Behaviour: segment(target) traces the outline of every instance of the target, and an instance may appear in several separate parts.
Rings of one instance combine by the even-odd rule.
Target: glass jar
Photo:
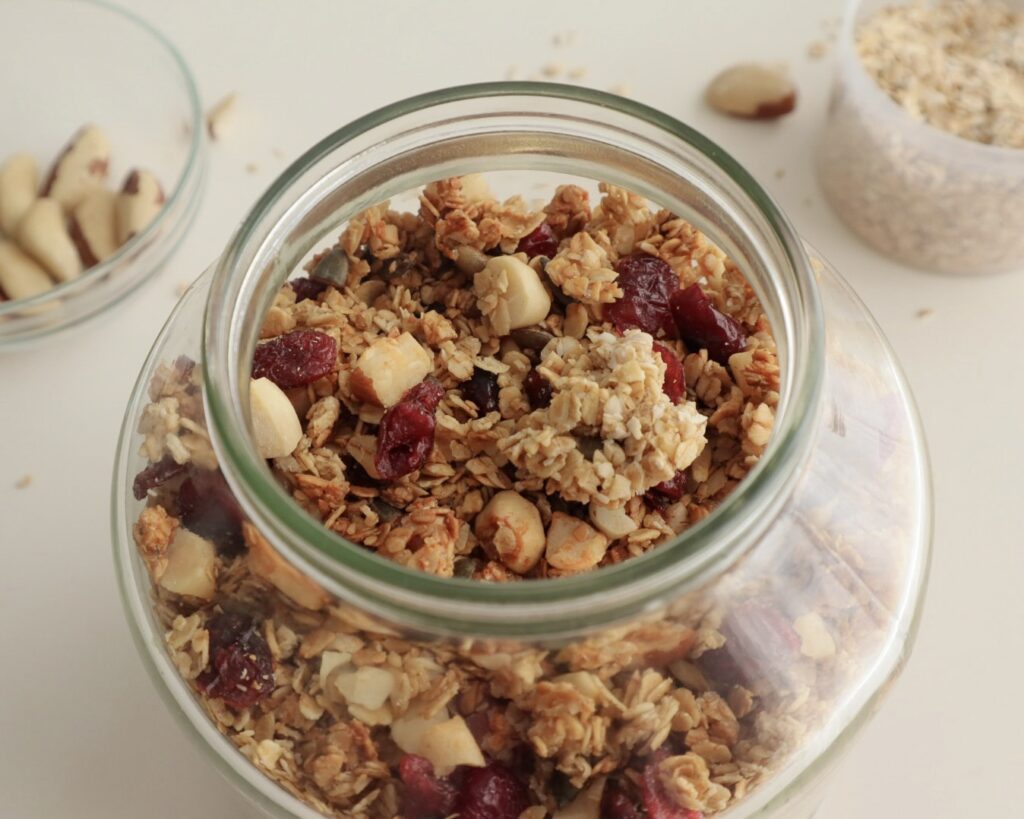
[[[170,378],[188,381],[194,417],[176,429],[193,450],[215,458],[249,521],[286,564],[287,583],[313,590],[315,614],[287,601],[294,622],[321,625],[323,617],[361,645],[393,637],[445,663],[469,664],[485,676],[506,675],[503,685],[535,689],[555,676],[588,687],[550,658],[591,654],[594,673],[634,675],[664,685],[652,702],[621,703],[606,716],[609,731],[673,698],[633,748],[640,759],[661,744],[670,722],[679,753],[718,732],[733,733],[735,759],[717,758],[706,764],[727,817],[812,815],[823,773],[869,717],[905,661],[915,635],[928,563],[932,508],[925,447],[907,386],[885,341],[867,311],[835,271],[814,257],[758,184],[717,146],[675,120],[637,103],[590,90],[543,84],[504,83],[448,89],[397,103],[353,122],[316,145],[286,171],[253,208],[219,259],[183,298],[155,343],[128,406],[115,467],[113,524],[116,563],[126,611],[140,652],[171,709],[234,785],[274,817],[314,817],[326,804],[300,800],[270,730],[198,696],[183,675],[195,679],[203,653],[192,618],[173,618],[158,601],[131,534],[144,504],[132,496],[132,479],[145,465],[138,431],[146,409]],[[247,405],[250,364],[264,315],[283,281],[322,239],[359,211],[436,179],[479,171],[519,192],[569,181],[604,180],[636,192],[692,222],[731,255],[758,294],[775,332],[782,376],[773,438],[760,462],[713,513],[655,549],[617,565],[573,577],[502,584],[443,578],[410,570],[342,539],[305,513],[279,485],[251,443]],[[369,815],[393,815],[398,791],[386,777]],[[698,724],[687,726],[679,705],[698,708]],[[334,804],[338,815],[363,815],[350,804]],[[711,714],[726,702],[729,718]]]

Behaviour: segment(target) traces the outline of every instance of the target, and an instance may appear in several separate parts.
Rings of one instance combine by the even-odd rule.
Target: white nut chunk
[[[437,776],[445,776],[458,766],[463,765],[478,767],[484,767],[486,763],[482,753],[472,733],[461,716],[455,716],[428,729],[422,736],[419,747],[419,754],[431,761]]]
[[[495,199],[484,176],[479,173],[472,173],[461,176],[460,178],[463,197],[466,202],[475,202]]]
[[[370,345],[360,356],[350,376],[349,383],[353,395],[360,400],[388,408],[398,402],[406,391],[421,382],[433,369],[433,357],[410,333],[406,332],[394,338],[382,338]]]
[[[51,170],[40,195],[54,199],[67,211],[73,210],[90,191],[100,187],[107,174],[109,164],[110,146],[105,134],[96,126],[86,126],[79,131],[60,155]]]
[[[37,196],[38,184],[38,170],[35,158],[29,154],[22,153],[11,156],[0,167],[0,231],[12,237],[20,220]]]
[[[0,239],[0,289],[9,299],[18,299],[27,298],[45,292],[53,287],[52,281],[43,268],[12,242]]]
[[[215,594],[217,570],[216,550],[212,542],[179,526],[166,552],[166,566],[158,581],[161,587],[175,594],[211,600]]]
[[[372,666],[367,666],[351,671],[343,671],[336,676],[334,684],[349,705],[355,705],[372,711],[382,707],[395,687],[395,677],[389,670]]]
[[[627,536],[638,528],[637,524],[626,512],[624,506],[611,507],[592,502],[589,507],[589,517],[594,526],[613,540]]]
[[[512,489],[496,493],[478,514],[474,523],[474,531],[482,542],[492,544],[502,563],[515,572],[523,574],[531,570],[541,557],[545,546],[545,533],[539,511],[537,507]]]
[[[293,405],[284,392],[273,382],[267,378],[251,379],[250,388],[250,408],[255,444],[260,455],[265,459],[283,457],[291,454],[301,439],[303,432],[301,423]]]
[[[447,710],[443,708],[438,710],[429,716],[424,715],[423,709],[410,707],[403,716],[394,720],[390,728],[391,737],[397,746],[406,753],[420,755],[424,736],[432,727],[448,720],[449,716]]]
[[[547,562],[555,568],[569,572],[580,572],[593,568],[603,559],[609,544],[608,538],[585,522],[579,519],[561,512],[554,512],[547,534],[546,556]]]
[[[117,243],[122,244],[143,231],[157,215],[163,206],[165,199],[161,184],[150,171],[135,169],[127,177],[117,198],[116,206],[117,222]]]
[[[375,460],[377,448],[377,439],[374,435],[361,434],[351,436],[346,446],[346,451],[364,470],[373,479],[378,480],[382,477],[376,468]]]
[[[329,597],[323,588],[313,580],[300,573],[294,566],[286,562],[281,556],[247,520],[243,525],[243,536],[249,549],[248,560],[249,567],[253,574],[263,578],[276,587],[279,591],[301,607],[311,610],[319,610],[325,607],[329,601]]]
[[[556,811],[552,819],[601,819],[601,805],[607,780],[605,777],[600,777],[581,792],[568,804]]]
[[[91,267],[110,257],[117,249],[119,245],[116,228],[116,194],[105,189],[98,189],[86,195],[73,210],[69,222],[69,232],[84,266]]]
[[[474,275],[474,289],[479,309],[487,317],[496,333],[506,335],[512,330],[530,326],[543,321],[549,314],[551,307],[551,298],[536,271],[515,256],[501,256],[490,259],[484,269]]]
[[[22,218],[16,231],[16,238],[23,249],[34,258],[59,282],[66,282],[78,276],[82,270],[82,263],[75,245],[66,227],[63,211],[58,203],[50,198],[39,198],[31,205]]]
[[[706,92],[707,101],[715,109],[733,116],[755,119],[771,119],[779,117],[792,111],[796,103],[796,88],[783,67],[753,63],[743,63],[725,69],[712,80]]]

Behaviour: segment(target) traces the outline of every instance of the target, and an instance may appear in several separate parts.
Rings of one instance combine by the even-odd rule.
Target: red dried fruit
[[[645,498],[650,505],[657,508],[663,508],[678,500],[686,493],[687,485],[687,479],[685,471],[679,471],[672,478],[658,484],[647,491]]]
[[[764,676],[786,676],[789,666],[799,655],[801,641],[788,618],[775,606],[763,600],[748,600],[735,606],[726,617],[720,630],[726,641],[721,648],[706,652],[699,662],[712,681],[722,688],[735,684],[749,684]]]
[[[531,409],[535,410],[549,406],[551,402],[553,392],[551,383],[537,370],[531,370],[524,379],[523,386]]]
[[[266,377],[282,388],[303,386],[337,370],[337,343],[333,337],[315,330],[304,329],[293,331],[258,345],[254,353],[252,373],[253,378]]]
[[[405,788],[404,816],[408,819],[442,819],[453,813],[457,794],[455,787],[447,778],[440,778],[435,775],[433,764],[425,758],[417,755],[407,754],[401,758],[399,765],[399,776]]]
[[[254,619],[236,612],[225,612],[214,617],[207,625],[209,633],[209,664],[197,680],[198,689],[208,696],[222,699],[226,704],[238,710],[253,706],[271,693],[274,687],[273,661],[269,647]]]
[[[136,500],[141,500],[145,498],[149,491],[162,485],[185,470],[185,465],[177,463],[169,454],[157,462],[149,465],[137,474],[133,482],[133,494]]]
[[[618,276],[617,281],[623,292],[623,296],[613,303],[604,306],[603,314],[620,332],[632,328],[638,328],[656,337],[676,338],[677,332],[669,304],[670,297],[679,289],[679,277],[666,262],[659,258],[648,254],[638,253],[619,259],[614,266]]]
[[[474,372],[471,378],[460,385],[460,393],[465,400],[473,402],[478,407],[478,415],[482,416],[490,412],[497,411],[499,407],[499,389],[497,375],[488,371],[478,368],[474,368]]]
[[[641,814],[637,808],[634,801],[617,781],[609,781],[602,796],[600,819],[641,819]]]
[[[378,442],[374,464],[382,479],[392,481],[420,468],[425,462],[433,447],[435,430],[435,414],[437,406],[444,394],[444,389],[438,381],[428,378],[405,393],[400,402],[389,409],[384,415],[379,425]]]
[[[642,796],[648,819],[701,819],[703,813],[676,806],[664,791],[658,779],[657,770],[659,760],[655,758],[645,766],[643,775]]]
[[[244,513],[219,470],[207,470],[191,469],[188,476],[180,486],[177,499],[179,515],[186,528],[197,534],[212,540],[222,552],[238,552],[244,544],[241,527],[244,517]]]
[[[516,248],[516,252],[526,253],[528,257],[542,256],[553,257],[558,251],[559,241],[552,228],[547,222],[543,222],[529,234],[521,239]]]
[[[670,300],[672,313],[680,336],[690,342],[707,349],[710,358],[721,364],[725,364],[729,356],[745,349],[747,337],[742,325],[735,319],[721,312],[714,306],[697,283],[675,293]]]
[[[663,385],[663,391],[673,402],[678,404],[685,396],[686,389],[685,384],[685,376],[682,364],[674,352],[661,343],[653,342],[653,348],[661,357],[665,363],[666,369]]]
[[[306,277],[293,279],[288,282],[296,296],[296,302],[300,302],[304,300],[314,300],[328,287],[327,283]]]
[[[456,809],[460,819],[517,819],[531,804],[527,787],[510,770],[499,764],[493,763],[484,768],[471,768],[466,770],[456,804]]]

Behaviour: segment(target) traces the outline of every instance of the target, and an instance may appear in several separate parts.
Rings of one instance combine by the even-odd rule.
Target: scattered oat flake
[[[827,45],[821,41],[815,41],[810,44],[807,51],[808,56],[812,59],[819,59],[825,56],[827,52]]]
[[[625,97],[631,96],[631,87],[625,84],[615,84],[608,88],[610,93],[616,94]]]
[[[257,163],[253,162],[248,162],[250,163],[246,163],[245,168],[246,172],[252,174],[258,173],[259,167]]]
[[[576,80],[583,79],[587,73],[587,68],[583,66],[573,68],[568,71],[568,78]]]
[[[786,172],[784,168],[778,168],[775,172],[775,178],[780,179],[784,178]]]
[[[206,119],[207,128],[210,138],[217,141],[223,137],[233,119],[237,106],[237,94],[231,93],[224,97],[207,112]]]
[[[933,308],[922,308],[917,310],[915,314],[916,318],[920,319],[924,319],[934,315],[935,312]]]
[[[556,62],[551,62],[544,65],[541,70],[543,75],[548,78],[555,78],[563,74],[565,70],[564,66],[560,63]]]
[[[175,289],[176,294],[179,298],[184,296],[190,287],[190,283],[186,282],[180,282]]]
[[[25,489],[31,485],[33,481],[33,476],[30,474],[25,474],[15,482],[15,489]]]

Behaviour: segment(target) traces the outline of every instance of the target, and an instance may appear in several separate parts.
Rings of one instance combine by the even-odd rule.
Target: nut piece
[[[513,256],[501,256],[490,259],[483,270],[474,275],[474,289],[480,309],[488,318],[497,333],[507,335],[509,331],[534,325],[544,320],[550,311],[551,299],[538,274],[528,264]]]
[[[431,761],[438,776],[447,776],[456,766],[463,765],[478,767],[484,767],[486,763],[479,747],[469,728],[461,716],[455,716],[428,729],[424,734],[420,743],[420,754]]]
[[[356,705],[372,711],[382,707],[395,687],[395,677],[389,670],[372,666],[366,666],[353,671],[343,671],[336,676],[334,683],[348,705]]]
[[[126,177],[121,193],[117,198],[117,237],[119,244],[123,244],[146,228],[164,206],[165,198],[161,185],[154,175],[148,171],[135,169]]]
[[[589,509],[589,515],[592,523],[603,533],[613,540],[624,537],[636,530],[638,526],[626,512],[624,507],[609,507],[591,503]]]
[[[255,443],[260,454],[264,459],[283,457],[292,453],[302,437],[303,432],[301,423],[293,405],[281,388],[267,378],[251,379],[250,388],[250,409]]]
[[[424,716],[422,708],[410,707],[403,716],[395,720],[390,727],[391,736],[396,745],[406,753],[422,755],[421,750],[423,739],[427,732],[434,726],[447,721],[449,717],[446,709],[439,709],[430,716]]]
[[[9,299],[18,299],[27,298],[52,289],[53,285],[52,280],[36,262],[12,242],[0,239],[0,289]]]
[[[789,113],[796,107],[796,87],[784,69],[780,66],[751,63],[744,63],[727,68],[715,77],[707,88],[706,97],[709,104],[718,111],[734,116],[755,119],[773,119]]]
[[[388,408],[397,403],[406,391],[422,381],[433,370],[433,356],[417,342],[410,333],[406,332],[395,338],[385,338],[375,341],[360,356],[350,377],[349,383],[354,396],[360,400]]]
[[[561,512],[554,512],[547,534],[546,559],[550,565],[563,571],[574,572],[589,570],[598,564],[604,556],[609,543],[608,538],[583,521]]]
[[[380,480],[382,475],[376,470],[375,460],[378,441],[376,436],[365,434],[351,436],[346,447],[346,451],[363,469],[373,480]]]
[[[243,525],[243,537],[249,549],[248,561],[250,570],[276,587],[279,591],[301,607],[311,610],[320,610],[329,603],[329,597],[323,588],[313,580],[300,573],[295,567],[285,561],[280,555],[247,520]]]
[[[577,795],[573,801],[558,810],[554,814],[553,819],[601,819],[601,804],[607,780],[605,777],[600,777]]]
[[[231,93],[223,98],[210,108],[206,115],[206,122],[208,134],[212,140],[217,141],[224,136],[234,118],[237,104],[237,94]]]
[[[78,205],[88,192],[100,186],[108,172],[110,149],[109,143],[104,133],[97,126],[86,126],[79,131],[56,160],[39,195],[53,198],[68,212]]]
[[[66,282],[78,276],[82,270],[82,263],[77,250],[67,230],[63,213],[57,201],[46,197],[35,200],[23,216],[16,231],[16,238],[23,249],[34,258],[59,282]]]
[[[181,595],[211,600],[216,592],[216,580],[217,570],[216,551],[212,542],[180,526],[166,552],[166,567],[159,579],[159,585],[170,592]]]
[[[38,170],[35,158],[28,154],[16,154],[7,159],[0,167],[0,231],[12,237],[19,221],[35,199],[38,186]]]
[[[69,222],[69,233],[77,249],[84,267],[89,268],[103,261],[114,253],[119,246],[116,228],[116,194],[105,189],[97,189],[87,195],[72,212]]]
[[[522,575],[532,569],[540,558],[545,546],[545,534],[539,511],[536,506],[513,490],[507,490],[496,493],[477,516],[474,523],[475,534],[483,543],[492,543],[501,561],[512,570]]]
[[[801,654],[812,659],[823,659],[834,656],[836,652],[836,645],[835,641],[821,617],[816,612],[809,612],[795,619],[793,626],[801,641]]]
[[[468,203],[495,199],[486,180],[482,174],[478,173],[473,173],[460,176],[463,198]]]

